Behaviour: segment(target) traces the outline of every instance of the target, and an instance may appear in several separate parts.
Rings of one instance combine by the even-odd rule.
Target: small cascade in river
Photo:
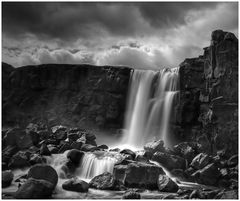
[[[178,68],[168,69],[167,68],[160,71],[142,70],[133,70],[130,83],[130,89],[128,97],[127,115],[125,119],[125,123],[126,133],[124,136],[122,144],[129,146],[137,148],[141,147],[145,144],[150,140],[157,138],[164,139],[165,145],[170,146],[171,142],[169,135],[169,123],[175,120],[175,115],[172,115],[172,108],[175,103],[178,92]]]
[[[114,164],[118,162],[122,158],[121,155],[114,152],[95,152],[93,153],[85,153],[80,166],[76,171],[76,175],[82,178],[89,179],[90,179],[105,172],[109,172],[111,173],[113,172]]]

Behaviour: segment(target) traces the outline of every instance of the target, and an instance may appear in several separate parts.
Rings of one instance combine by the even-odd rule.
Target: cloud
[[[13,65],[18,66],[30,64],[51,63],[87,63],[101,65],[125,65],[132,66],[136,68],[150,68],[177,67],[185,58],[196,57],[203,53],[202,48],[210,45],[210,38],[212,30],[221,29],[238,34],[238,2],[225,3],[227,2],[187,2],[183,3],[175,2],[153,2],[149,3],[145,2],[123,3],[98,3],[76,2],[72,3],[28,2],[23,3],[3,2],[2,4],[3,52],[2,56],[4,61]]]

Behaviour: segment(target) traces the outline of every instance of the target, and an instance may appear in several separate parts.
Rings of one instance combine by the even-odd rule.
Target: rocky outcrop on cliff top
[[[215,30],[211,36],[211,46],[204,48],[204,54],[197,58],[187,59],[180,64],[180,100],[178,122],[181,128],[178,134],[182,136],[183,135],[185,139],[197,141],[204,146],[203,151],[215,153],[220,150],[224,151],[228,155],[236,153],[238,149],[237,146],[238,140],[237,136],[238,102],[238,40],[234,34],[220,30]]]
[[[129,79],[131,69],[126,67],[120,67],[81,65],[47,64],[36,66],[27,66],[18,68],[14,68],[7,64],[2,63],[2,85],[3,90],[2,99],[3,125],[22,125],[26,126],[28,122],[36,122],[40,120],[51,125],[61,124],[85,127],[109,127],[120,128],[122,125]]]

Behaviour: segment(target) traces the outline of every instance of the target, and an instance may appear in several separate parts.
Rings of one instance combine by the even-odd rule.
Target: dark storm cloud
[[[74,39],[78,37],[86,38],[93,37],[100,34],[105,35],[107,33],[111,35],[121,35],[121,36],[138,34],[143,23],[139,22],[141,17],[155,27],[160,28],[166,28],[179,25],[185,23],[185,15],[190,10],[198,9],[199,10],[207,8],[215,7],[218,3],[166,3],[162,2],[158,3],[78,3],[69,3],[29,2],[22,3],[6,2],[2,2],[3,26],[3,31],[12,36],[20,36],[27,33],[33,34],[39,37],[57,38],[64,39]]]

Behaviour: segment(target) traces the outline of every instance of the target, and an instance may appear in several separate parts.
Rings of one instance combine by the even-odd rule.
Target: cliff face
[[[234,34],[220,30],[217,30],[212,33],[211,40],[211,46],[204,48],[204,55],[197,58],[187,59],[180,65],[180,104],[179,108],[180,114],[178,118],[178,123],[181,127],[178,131],[178,135],[183,136],[187,140],[195,138],[199,143],[205,144],[206,151],[215,152],[221,150],[229,154],[237,153],[238,149],[238,66],[238,40]]]
[[[2,101],[3,125],[24,125],[30,122],[42,121],[51,125],[62,124],[72,126],[77,126],[85,128],[102,128],[106,127],[111,128],[121,128],[122,126],[129,80],[131,69],[124,67],[114,67],[104,66],[100,67],[87,65],[50,65],[28,66],[19,68],[15,68],[3,63],[2,66],[2,94]]]

